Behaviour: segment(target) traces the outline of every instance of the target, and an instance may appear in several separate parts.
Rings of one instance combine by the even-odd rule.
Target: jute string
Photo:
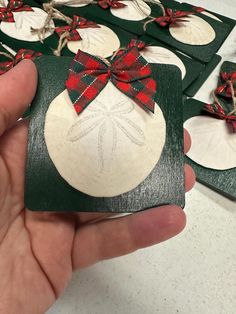
[[[145,22],[143,28],[145,32],[147,28],[147,25],[155,21],[157,17],[151,17],[151,15],[149,20]],[[164,6],[160,3],[155,3],[162,9],[162,13],[164,17],[166,14],[165,15],[165,10]],[[181,22],[189,22],[189,20],[187,20],[181,19]],[[153,1],[151,0],[150,1],[148,0],[145,2],[152,2],[153,4]]]
[[[55,8],[56,6],[80,4],[88,4],[95,3],[99,2],[95,0],[90,1],[86,0],[68,0],[60,1],[52,0],[52,1],[48,3],[44,3],[43,6],[44,9],[47,13],[47,17],[45,21],[43,26],[40,28],[34,29],[36,28],[31,28],[31,32],[38,35],[39,40],[43,43],[43,41],[45,38],[46,33],[50,31],[54,31],[55,28],[50,26],[52,20],[54,19],[58,19],[64,21],[68,24],[70,25],[72,23],[72,19],[69,17],[65,15],[57,9]],[[65,32],[60,36],[59,40],[58,47],[53,51],[54,55],[59,56],[61,55],[61,51],[66,45],[68,41],[67,37],[69,36],[69,32]],[[158,3],[153,0],[143,0],[146,2],[154,3],[158,5],[162,8],[163,14],[164,16],[165,12],[163,5]],[[138,0],[129,0],[135,2],[137,6],[137,8],[143,12]],[[152,19],[145,23],[144,26],[145,30],[147,24],[155,20],[155,18],[152,18]]]
[[[44,9],[47,13],[48,14],[43,26],[42,27],[37,29],[33,28],[31,28],[31,31],[33,34],[37,34],[40,41],[42,43],[45,38],[45,36],[48,31],[54,31],[54,27],[51,27],[50,24],[53,19],[58,19],[64,21],[68,24],[71,24],[72,20],[71,18],[67,16],[62,13],[57,9],[54,7],[57,3],[54,1],[49,2],[51,3],[44,3],[43,6]]]
[[[2,0],[0,0],[0,7],[1,7],[5,8],[6,6],[4,1]]]
[[[59,41],[57,49],[56,48],[53,52],[55,56],[59,56],[61,55],[61,51],[66,45],[68,41],[69,32],[68,31],[64,31],[66,32],[62,33],[62,35],[60,35]]]
[[[147,28],[147,25],[155,21],[156,19],[156,17],[153,17],[151,15],[149,20],[145,22],[143,28],[145,32]],[[147,1],[149,0],[145,1],[148,2],[157,4],[160,8],[161,8],[163,16],[165,16],[165,10],[164,6],[160,3],[158,3],[152,0]]]
[[[58,5],[67,5],[84,4],[97,4],[98,2],[98,0],[71,0],[57,1],[55,0],[55,3],[56,1]],[[143,0],[144,2],[151,3],[159,5],[161,4],[158,3],[154,0]],[[140,1],[136,0],[127,0],[125,1],[130,1],[134,2],[140,7],[139,3],[138,2]],[[119,1],[122,3],[122,0]]]
[[[13,57],[10,53],[0,52],[0,55],[2,55],[12,60],[13,62],[14,60],[14,55]]]
[[[226,84],[230,87],[232,96],[233,108],[233,110],[226,115],[229,116],[236,114],[236,97],[234,87],[232,81],[228,80],[227,82],[226,80]],[[214,101],[221,107],[221,103],[220,103],[219,99],[216,94],[215,91],[212,91],[212,96]]]

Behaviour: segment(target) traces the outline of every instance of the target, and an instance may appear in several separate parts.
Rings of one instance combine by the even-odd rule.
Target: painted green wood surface
[[[217,170],[206,168],[196,163],[189,158],[185,157],[187,163],[191,165],[195,172],[197,177],[198,181],[213,189],[222,194],[236,201],[236,168],[231,169],[227,170]],[[194,116],[205,114],[201,111],[205,103],[192,99],[188,99],[184,104],[184,114],[183,116],[185,121]]]
[[[186,70],[186,74],[182,82],[183,87],[183,91],[184,90],[190,86],[199,76],[204,70],[205,69],[205,65],[191,58],[180,53],[174,49],[164,44],[157,40],[152,37],[144,35],[146,36],[140,36],[140,40],[144,41],[146,43],[151,45],[152,46],[156,46],[163,47],[169,50],[175,54],[176,56],[180,58],[184,65]]]
[[[231,30],[233,29],[236,24],[236,22],[235,20],[225,16],[212,11],[206,10],[206,12],[208,12],[214,15],[220,19],[223,22],[229,25]],[[185,10],[191,10],[193,6],[193,5],[181,1],[167,0],[160,0],[162,4],[166,6],[170,6],[174,4],[183,5],[185,6]]]
[[[195,14],[202,18],[212,26],[216,34],[216,38],[210,43],[206,45],[190,45],[182,43],[173,38],[170,34],[168,27],[161,27],[155,22],[148,24],[146,33],[151,36],[169,45],[174,48],[183,52],[192,57],[205,63],[209,62],[221,46],[229,34],[231,29],[230,25],[214,20],[207,16],[206,16],[199,13]],[[184,10],[185,6],[174,1],[173,4],[168,6],[174,9]]]
[[[112,15],[109,8],[105,10],[96,4],[91,4],[86,6],[82,7],[73,8],[64,6],[60,7],[60,11],[67,15],[71,16],[75,15],[74,14],[83,16],[89,19],[96,19],[96,18],[105,20],[106,21],[111,24],[117,25],[117,26],[137,35],[143,35],[144,31],[143,26],[146,20],[147,19],[140,21],[132,21],[121,19]],[[152,10],[151,15],[157,14],[160,15],[162,11],[160,7],[158,5],[154,4],[148,3]]]
[[[35,42],[31,42],[19,40],[12,38],[0,31],[0,40],[14,50],[17,51],[22,48],[29,49],[41,52],[46,55],[53,55],[53,50],[57,48],[59,40],[58,34],[54,33],[45,39],[42,44],[40,41]],[[127,45],[132,38],[136,38],[136,35],[114,25],[109,23],[102,19],[92,17],[91,20],[95,20],[96,22],[104,25],[108,27],[115,32],[119,39],[122,47]],[[36,7],[43,8],[40,4],[32,0],[25,0],[23,3],[28,4],[32,7]],[[75,55],[70,51],[65,46],[60,54],[64,56],[69,56],[73,57]],[[62,21],[58,20],[54,20],[55,26],[59,26],[66,25],[66,23]],[[85,17],[82,13],[80,15]],[[71,8],[74,10],[76,8]],[[62,7],[59,8],[62,9]]]
[[[193,82],[184,92],[187,96],[192,97],[196,94],[201,87],[219,63],[221,60],[221,56],[217,55],[214,55],[212,59],[206,64],[205,64],[203,69],[200,74],[198,78],[195,80]]]
[[[94,21],[98,24],[100,24],[106,26],[112,30],[118,37],[120,42],[120,46],[123,47],[127,46],[131,39],[136,38],[138,37],[134,34],[129,32],[113,24],[111,24],[101,19],[92,17],[93,18],[89,18],[89,20]],[[55,33],[49,38],[45,40],[45,44],[50,48],[51,53],[51,55],[53,50],[57,48],[59,39],[58,35]],[[75,55],[66,47],[65,46],[62,50],[61,55],[64,56],[69,56],[73,57]],[[66,25],[64,24],[66,23],[57,21],[56,24],[57,26],[62,25]],[[109,45],[109,43],[106,44]]]
[[[216,16],[217,17],[223,22],[229,25],[230,26],[230,30],[232,30],[236,24],[236,21],[235,20],[230,18],[217,13],[212,11],[206,10],[206,12],[208,12]],[[183,3],[183,5],[186,5],[186,9],[188,9],[188,7],[191,11],[192,5],[187,3]]]
[[[117,197],[107,198],[95,198],[82,193],[71,187],[59,174],[49,157],[45,143],[44,134],[44,123],[45,115],[49,105],[54,98],[65,89],[65,81],[72,58],[66,57],[57,58],[52,56],[43,56],[36,61],[39,73],[39,85],[35,99],[32,104],[32,115],[29,130],[28,157],[26,175],[25,204],[31,210],[62,211],[123,212],[133,212],[163,204],[177,204],[183,207],[184,206],[183,143],[182,110],[182,100],[180,70],[175,66],[163,65],[153,65],[153,76],[157,80],[158,88],[156,96],[156,101],[162,109],[167,123],[167,132],[166,143],[160,159],[153,171],[140,185],[131,191]]]
[[[14,50],[17,51],[22,48],[29,49],[36,51],[41,52],[44,54],[52,54],[52,52],[50,48],[46,45],[41,43],[40,41],[36,42],[28,42],[20,40],[15,39],[7,35],[0,30],[0,41],[2,42]],[[25,4],[29,4],[32,7],[36,7],[41,8],[41,5],[36,2],[32,0],[25,0],[24,2]]]

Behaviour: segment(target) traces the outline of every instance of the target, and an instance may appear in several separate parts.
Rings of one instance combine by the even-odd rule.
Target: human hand
[[[163,206],[120,218],[109,219],[109,214],[89,213],[79,213],[65,214],[61,213],[31,212],[24,207],[24,179],[27,142],[28,122],[24,120],[16,121],[21,116],[34,96],[37,84],[37,75],[36,68],[33,62],[29,60],[24,60],[0,78],[0,200],[0,313],[15,314],[40,314],[45,312],[61,294],[68,283],[74,270],[83,268],[102,260],[130,253],[138,249],[153,245],[166,240],[181,232],[185,225],[186,219],[183,210],[175,205]],[[190,167],[186,166],[185,170],[186,184],[186,191],[194,185],[195,177]],[[190,137],[186,135],[185,148],[188,149],[190,145]]]

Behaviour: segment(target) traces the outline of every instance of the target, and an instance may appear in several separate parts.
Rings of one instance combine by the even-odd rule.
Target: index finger
[[[32,100],[35,94],[37,85],[37,70],[35,64],[30,60],[22,60],[19,64],[9,71],[0,77],[0,136],[15,122],[20,118]]]

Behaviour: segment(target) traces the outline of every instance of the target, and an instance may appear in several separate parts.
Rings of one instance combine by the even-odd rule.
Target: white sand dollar
[[[72,7],[83,7],[88,5],[94,1],[92,0],[72,0],[70,1],[68,0],[68,3],[65,3],[65,2],[67,1],[63,0],[56,0],[56,2],[62,4],[64,3],[65,6]]]
[[[79,116],[75,111],[69,98],[67,90],[64,91],[55,98],[50,105],[45,118],[45,138],[48,151],[50,157],[61,176],[73,187],[89,195],[100,197],[112,197],[130,191],[141,183],[151,172],[160,158],[165,141],[166,126],[164,117],[158,105],[155,106],[155,114],[148,113],[116,88],[110,81],[97,97]]]
[[[216,35],[214,30],[210,24],[208,23],[203,19],[202,18],[195,15],[191,15],[191,16],[184,17],[185,22],[179,22],[175,24],[170,25],[169,30],[170,33],[173,38],[180,42],[191,45],[205,45],[210,43],[214,40]]]
[[[155,46],[149,46],[151,47],[147,47],[139,53],[148,61],[146,62],[152,63],[169,64],[178,66],[181,71],[182,77],[183,80],[186,74],[186,70],[185,66],[180,58],[177,56],[171,51],[163,47]]]
[[[8,36],[18,40],[28,41],[32,42],[39,41],[38,35],[36,34],[32,34],[31,31],[31,27],[35,28],[39,28],[43,26],[45,21],[47,17],[47,13],[41,9],[36,7],[32,7],[33,11],[12,12],[15,20],[15,23],[3,22],[0,23],[0,30]],[[49,37],[53,32],[54,31],[49,31],[45,33],[45,38]],[[54,25],[53,21],[51,21],[50,25],[53,29]]]
[[[115,16],[121,19],[133,21],[137,21],[142,20],[149,16],[151,13],[151,9],[144,1],[140,0],[135,0],[137,1],[122,1],[126,6],[123,8],[119,8],[117,9],[111,8],[111,13]]]
[[[226,121],[206,116],[196,116],[189,119],[184,123],[184,127],[187,129],[191,136],[192,142],[191,149],[186,155],[195,162],[207,168],[210,168],[218,170],[224,170],[234,168],[236,167],[236,134],[232,132]]]
[[[112,56],[113,52],[120,48],[120,42],[118,36],[109,28],[103,25],[99,24],[100,28],[94,28],[78,29],[78,31],[82,39],[83,40],[77,41],[69,41],[67,45],[68,49],[73,53],[77,53],[78,49],[79,49],[90,54],[95,55],[106,58]]]
[[[212,18],[213,19],[218,20],[216,21],[222,22],[219,18],[214,15],[213,14],[206,11],[204,11],[200,13],[203,14],[207,16]]]

